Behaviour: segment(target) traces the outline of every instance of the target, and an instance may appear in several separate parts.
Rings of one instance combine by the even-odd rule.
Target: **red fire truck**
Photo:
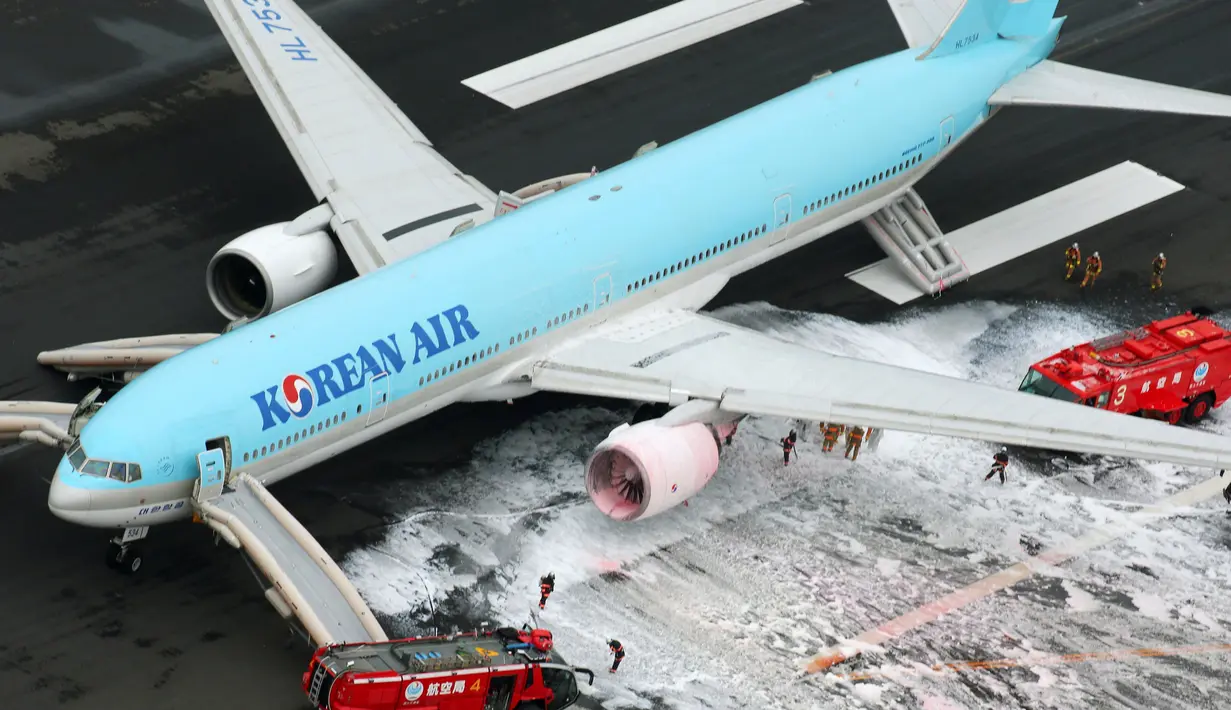
[[[432,637],[419,637],[375,643],[342,643],[317,649],[301,682],[312,706],[320,710],[501,710],[561,710],[575,704],[580,696],[576,674],[586,674],[593,685],[593,672],[552,662],[550,653],[554,644],[550,630],[532,629],[527,625],[520,630],[512,628]]]
[[[1019,387],[1021,391],[1120,412],[1164,420],[1173,424],[1199,421],[1231,395],[1231,333],[1206,317],[1207,312],[1195,310],[1190,312],[1067,349],[1033,365]]]

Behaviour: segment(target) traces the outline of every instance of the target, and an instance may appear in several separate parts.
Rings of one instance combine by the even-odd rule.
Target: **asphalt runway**
[[[311,195],[203,7],[192,0],[55,0],[37,5],[0,0],[0,391],[0,399],[78,400],[88,390],[34,364],[37,351],[80,342],[153,333],[216,331],[223,325],[202,287],[205,266],[214,251],[248,228],[293,218],[313,204]],[[814,73],[857,63],[901,48],[902,39],[886,3],[820,0],[518,111],[512,111],[460,85],[469,76],[670,3],[604,0],[580,6],[563,0],[335,1],[303,5],[453,162],[494,188],[511,190],[546,177],[616,164],[649,140],[664,143],[802,84]],[[278,621],[238,556],[192,525],[153,531],[142,575],[119,578],[102,565],[105,534],[70,526],[46,512],[46,483],[56,456],[26,448],[0,460],[4,529],[0,595],[8,604],[0,626],[0,682],[12,707],[291,708],[303,706],[298,681],[309,654]],[[1228,308],[1231,122],[1212,119],[1073,110],[1008,109],[918,188],[942,227],[950,230],[1130,158],[1185,184],[1190,189],[1080,235],[1084,249],[1099,249],[1106,268],[1089,302],[1141,309],[1144,316],[1194,304]],[[1061,4],[1070,19],[1056,58],[1088,67],[1231,94],[1231,4],[1214,0],[1080,0]],[[424,466],[464,461],[472,445],[541,412],[569,407],[569,397],[537,397],[514,406],[460,406],[278,486],[273,491],[338,557],[385,522],[382,511],[361,508],[321,492],[319,481],[346,476],[358,487]],[[862,231],[849,229],[735,280],[714,305],[754,301],[869,320],[889,314],[888,303],[841,276],[882,256]],[[1080,297],[1059,278],[1062,246],[1036,252],[974,279],[939,300],[1070,301]],[[1169,257],[1166,292],[1151,301],[1146,290],[1150,257],[1162,248]]]

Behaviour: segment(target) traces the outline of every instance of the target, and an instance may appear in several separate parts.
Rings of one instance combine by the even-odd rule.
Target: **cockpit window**
[[[67,456],[71,466],[76,470],[80,470],[82,465],[87,458],[86,454],[78,442],[68,451]]]
[[[79,469],[82,474],[91,475],[106,477],[109,469],[109,462],[105,461],[91,459],[86,461],[84,465]]]
[[[70,449],[66,455],[73,469],[85,475],[97,476],[126,483],[141,480],[141,468],[139,464],[123,462],[114,462],[97,459],[89,459],[81,444],[77,442]]]

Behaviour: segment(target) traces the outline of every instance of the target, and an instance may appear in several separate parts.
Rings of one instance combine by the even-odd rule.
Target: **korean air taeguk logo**
[[[283,396],[289,412],[297,418],[304,419],[311,411],[314,404],[314,392],[310,382],[303,376],[296,374],[292,374],[285,377],[281,386]]]

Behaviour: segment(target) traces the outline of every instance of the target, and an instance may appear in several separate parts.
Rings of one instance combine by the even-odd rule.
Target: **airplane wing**
[[[1224,95],[1096,71],[1049,60],[1043,60],[1007,82],[989,98],[989,105],[1021,105],[1083,107],[1172,113],[1222,117],[1231,117],[1231,96]]]
[[[961,4],[963,0],[889,0],[889,4],[899,24],[910,48],[929,46],[941,35]]]
[[[493,217],[497,196],[444,159],[421,132],[292,0],[205,0],[208,7],[317,199],[327,202],[334,212],[330,223],[360,275],[421,251],[449,238],[458,226],[473,218],[476,225]]]
[[[726,412],[845,423],[1051,449],[1156,460],[1188,465],[1224,468],[1231,464],[1231,439],[1153,421],[941,375],[820,352],[690,311],[661,311],[632,313],[536,361],[526,374],[533,389],[679,405],[691,398],[714,401]]]

